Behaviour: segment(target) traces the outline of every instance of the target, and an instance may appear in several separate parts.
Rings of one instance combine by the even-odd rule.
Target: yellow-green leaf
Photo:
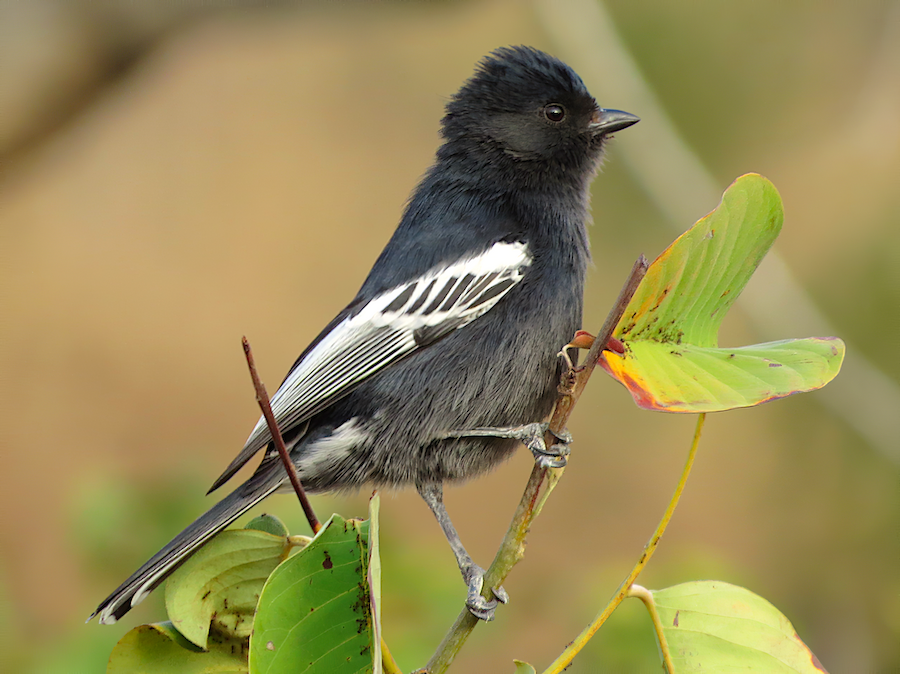
[[[246,639],[250,634],[255,609],[265,581],[275,569],[288,555],[291,549],[286,537],[255,530],[226,530],[203,547],[172,575],[166,583],[165,598],[168,616],[180,633],[197,646],[206,649],[211,627],[228,636]]]
[[[740,672],[774,674],[823,674],[826,670],[798,635],[789,620],[768,601],[746,589],[719,581],[700,581],[686,583],[662,590],[651,591],[677,674],[731,674]]]
[[[523,661],[516,659],[514,660],[515,670],[514,674],[536,674],[535,668],[531,665]]]
[[[640,407],[671,412],[708,412],[751,406],[777,398],[822,387],[838,374],[845,351],[843,342],[835,337],[797,339],[737,348],[718,348],[718,331],[723,318],[779,234],[783,219],[781,199],[771,182],[753,173],[740,177],[727,189],[719,206],[680,237],[651,264],[614,333],[624,348],[604,351],[601,365],[629,390]]]
[[[248,674],[248,646],[246,640],[231,640],[220,637],[210,639],[208,652],[203,651],[186,640],[169,622],[139,626],[128,632],[115,646],[108,661],[107,674]]]
[[[711,348],[684,344],[676,345],[650,341],[628,343],[626,356],[606,352],[607,370],[628,387],[638,405],[644,408],[672,412],[710,412],[751,406],[797,393],[819,388],[836,376],[840,369],[844,353],[843,341],[833,337],[791,340],[731,348]]]
[[[245,529],[263,531],[278,536],[288,537],[289,532],[285,524],[279,518],[270,514],[264,513],[249,521],[244,527]]]

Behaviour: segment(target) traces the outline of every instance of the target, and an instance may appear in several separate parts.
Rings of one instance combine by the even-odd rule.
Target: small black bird
[[[639,121],[629,113],[599,108],[579,77],[558,59],[530,47],[500,48],[484,59],[447,106],[437,158],[414,192],[398,226],[357,295],[303,352],[272,399],[273,411],[305,488],[312,492],[352,489],[368,484],[390,487],[413,484],[435,514],[452,548],[468,588],[466,605],[475,616],[490,621],[498,601],[506,602],[506,592],[496,587],[492,601],[481,597],[484,572],[467,553],[442,503],[442,483],[482,474],[509,456],[522,440],[544,466],[564,464],[565,444],[547,448],[542,438],[555,398],[562,365],[558,353],[581,326],[584,278],[590,257],[587,232],[589,189],[609,134]],[[246,511],[289,482],[262,418],[244,447],[209,491],[219,488],[260,450],[268,448],[255,474],[178,535],[97,606],[100,623],[112,623],[123,616],[199,548]]]

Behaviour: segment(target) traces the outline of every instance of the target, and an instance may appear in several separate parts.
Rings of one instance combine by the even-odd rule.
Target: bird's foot
[[[558,433],[550,431],[560,442],[554,444],[548,448],[544,440],[544,435],[549,429],[549,423],[534,422],[520,426],[508,428],[486,427],[460,431],[447,432],[442,437],[447,438],[476,437],[492,437],[516,439],[525,444],[535,457],[535,461],[542,467],[553,468],[560,468],[565,466],[570,452],[569,445],[572,441],[572,435],[566,430]]]
[[[523,436],[519,438],[532,453],[538,465],[545,468],[561,468],[567,465],[567,458],[570,453],[570,444],[573,439],[571,434],[566,429],[558,433],[551,431],[549,432],[561,442],[552,444],[548,449],[543,435],[549,430],[549,423],[533,423],[521,427]]]
[[[494,599],[486,599],[482,594],[485,571],[474,563],[462,570],[464,579],[468,587],[466,607],[473,616],[481,620],[490,621],[494,620],[496,607],[500,604],[506,604],[509,600],[509,595],[502,586],[490,588]]]

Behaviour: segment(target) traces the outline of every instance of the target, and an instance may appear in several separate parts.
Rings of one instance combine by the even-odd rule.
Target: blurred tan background
[[[469,2],[397,3],[32,2],[0,4],[0,337],[1,445],[0,670],[41,673],[102,671],[114,642],[137,623],[162,619],[161,596],[154,596],[114,628],[80,624],[100,599],[209,503],[202,494],[241,445],[258,415],[238,340],[246,333],[271,392],[307,341],[351,298],[398,220],[405,198],[433,157],[442,107],[481,56],[500,45],[526,43],[559,54],[583,75],[604,106],[629,110],[645,120],[616,139],[594,190],[594,255],[585,328],[596,330],[637,254],[657,255],[674,237],[670,213],[645,178],[637,148],[669,119],[721,192],[737,175],[756,170],[774,181],[785,201],[786,223],[776,249],[850,353],[826,408],[824,391],[709,418],[695,472],[660,550],[639,582],[653,588],[710,577],[744,585],[780,607],[830,672],[900,672],[900,438],[893,434],[900,412],[890,401],[900,379],[900,52],[900,2],[605,2],[605,11],[659,106],[653,107],[626,85],[609,39],[585,47],[566,37],[589,25],[576,3]],[[462,672],[512,671],[512,657],[545,666],[607,600],[640,552],[674,488],[693,430],[694,418],[639,412],[621,386],[598,374],[576,411],[571,465],[530,536],[527,556],[505,584],[513,599],[495,623],[479,628],[455,667]],[[414,491],[388,495],[382,505],[386,637],[404,670],[422,666],[463,603],[464,588],[441,532]],[[448,507],[475,560],[489,564],[531,468],[523,452],[488,477],[448,491]],[[640,606],[624,605],[570,671],[659,672],[652,630]],[[784,325],[760,329],[740,303],[726,322],[723,345],[814,335],[818,325],[801,303],[783,308]],[[315,498],[319,515],[364,516],[367,494]],[[684,229],[717,204],[681,187]],[[296,502],[276,497],[264,507],[305,533]],[[883,392],[859,383],[864,355],[883,376]],[[853,406],[874,410],[862,428]],[[668,168],[674,186],[687,174]],[[765,292],[784,305],[778,285]]]

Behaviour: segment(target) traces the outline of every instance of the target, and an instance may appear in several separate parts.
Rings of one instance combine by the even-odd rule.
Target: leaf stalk
[[[560,655],[542,674],[559,674],[571,664],[574,658],[606,621],[612,613],[629,594],[633,584],[654,553],[679,501],[695,459],[706,414],[699,414],[691,447],[681,476],[666,510],[654,533],[646,545],[640,558],[607,605],[583,631],[574,639]]]

